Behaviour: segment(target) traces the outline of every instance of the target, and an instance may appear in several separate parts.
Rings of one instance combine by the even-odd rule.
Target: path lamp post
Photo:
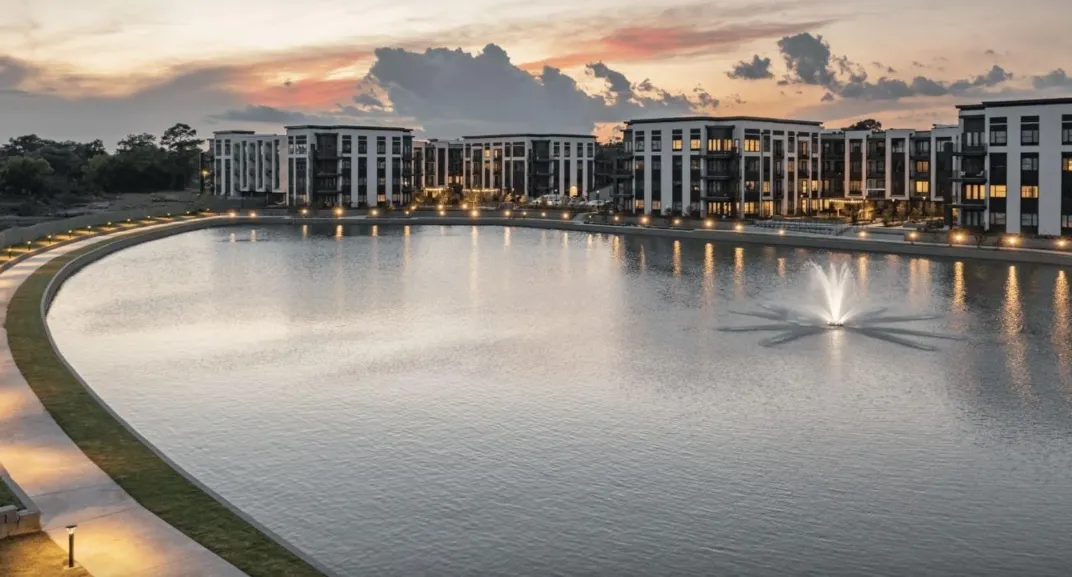
[[[68,557],[67,568],[74,568],[75,564],[74,563],[75,555],[74,551],[75,541],[75,531],[78,525],[70,525],[66,527],[68,535]]]

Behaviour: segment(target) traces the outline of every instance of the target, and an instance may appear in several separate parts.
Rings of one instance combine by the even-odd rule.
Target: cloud
[[[783,82],[829,87],[838,85],[836,73],[831,66],[832,56],[829,45],[824,41],[822,35],[814,36],[809,33],[801,33],[784,37],[776,43],[784,59],[787,71]]]
[[[411,118],[428,133],[448,137],[491,131],[556,131],[589,132],[596,123],[617,122],[631,118],[658,115],[689,114],[696,108],[717,106],[717,100],[701,89],[690,95],[670,93],[645,80],[634,85],[627,77],[601,62],[588,63],[585,74],[606,84],[605,94],[588,94],[570,77],[557,68],[545,66],[537,77],[513,64],[505,50],[495,44],[489,44],[476,54],[457,49],[435,48],[419,52],[390,48],[376,49],[376,59],[369,71],[368,80],[382,87],[396,115]]]
[[[835,99],[834,95],[830,92],[826,92],[821,99],[821,102],[827,102],[834,101]]]
[[[687,25],[639,25],[617,28],[604,35],[579,42],[579,49],[552,57],[522,64],[521,68],[530,71],[540,71],[545,66],[567,69],[581,66],[598,61],[633,62],[647,61],[731,52],[750,42],[777,37],[790,33],[825,26],[830,20],[809,20],[808,21],[728,24],[711,28],[698,28]]]
[[[770,71],[771,63],[771,58],[762,58],[758,55],[754,55],[752,61],[741,61],[735,64],[731,70],[726,73],[729,78],[734,79],[756,80],[773,78],[774,74]]]
[[[1064,69],[1058,68],[1046,74],[1032,77],[1032,85],[1037,90],[1042,90],[1054,88],[1072,88],[1072,79],[1069,78]]]

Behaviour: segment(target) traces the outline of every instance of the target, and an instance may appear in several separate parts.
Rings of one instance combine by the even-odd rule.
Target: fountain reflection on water
[[[888,314],[890,307],[882,306],[877,307],[869,306],[865,295],[861,293],[849,264],[844,263],[839,266],[831,262],[826,269],[817,263],[808,262],[810,289],[804,302],[785,305],[760,304],[762,310],[734,313],[773,321],[765,324],[720,328],[724,332],[776,332],[774,336],[759,341],[764,347],[782,344],[835,329],[916,349],[932,351],[936,348],[918,339],[960,340],[957,336],[891,325],[938,319],[939,315],[914,314],[906,315]]]

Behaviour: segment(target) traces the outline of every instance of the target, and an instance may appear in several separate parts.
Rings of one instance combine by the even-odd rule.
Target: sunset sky
[[[355,123],[411,126],[434,138],[503,131],[593,130],[631,118],[688,114],[776,116],[826,121],[832,128],[862,117],[875,117],[888,126],[911,128],[956,120],[953,104],[988,99],[1072,95],[1072,16],[1063,0],[836,1],[832,0],[618,1],[506,0],[347,2],[320,0],[187,0],[173,3],[120,0],[77,3],[66,0],[5,0],[0,16],[0,139],[33,132],[49,138],[103,139],[108,146],[129,132],[159,132],[175,122],[187,122],[202,132],[242,128],[271,132],[292,123]]]

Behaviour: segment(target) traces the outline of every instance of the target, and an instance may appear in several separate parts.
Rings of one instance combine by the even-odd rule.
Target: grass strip
[[[253,577],[288,577],[321,576],[319,571],[242,519],[221,503],[189,481],[142,443],[96,402],[75,376],[68,371],[49,342],[41,312],[41,302],[50,280],[67,263],[114,240],[106,241],[52,259],[34,272],[19,288],[9,304],[6,326],[10,350],[19,369],[34,392],[57,423],[83,452],[141,505],[186,535]]]
[[[89,573],[79,566],[68,570],[66,566],[68,560],[66,551],[53,542],[45,532],[39,532],[0,540],[0,575],[7,577],[90,577]]]

